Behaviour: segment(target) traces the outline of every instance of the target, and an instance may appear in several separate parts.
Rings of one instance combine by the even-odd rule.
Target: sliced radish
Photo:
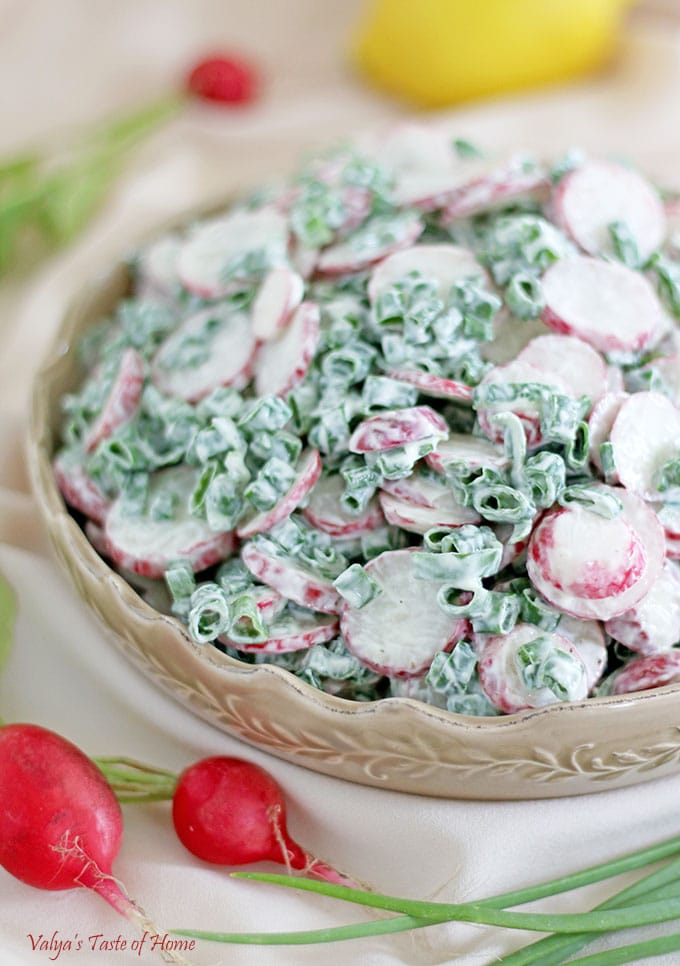
[[[288,519],[291,514],[305,499],[316,483],[321,473],[322,463],[319,451],[315,449],[309,449],[300,456],[296,477],[290,488],[271,509],[254,514],[238,525],[236,532],[239,538],[244,539],[251,537],[258,533],[265,533],[284,520]]]
[[[103,525],[110,507],[110,502],[88,474],[83,464],[81,456],[75,451],[65,449],[58,453],[53,462],[53,468],[58,487],[66,503],[98,524]]]
[[[289,261],[294,270],[305,280],[311,279],[316,269],[320,253],[319,248],[305,246],[298,242],[294,241],[291,246],[289,252]]]
[[[286,266],[280,266],[271,270],[264,279],[253,304],[251,317],[254,337],[262,341],[268,341],[272,339],[286,327],[293,313],[301,303],[304,293],[305,284],[301,275]]]
[[[599,622],[579,619],[566,614],[562,614],[557,629],[558,633],[570,641],[579,654],[586,668],[589,694],[601,679],[607,664],[607,642],[602,626]]]
[[[383,591],[359,610],[344,604],[341,615],[341,630],[347,647],[365,666],[390,677],[417,677],[428,669],[436,653],[448,650],[463,637],[467,629],[467,621],[453,618],[440,609],[437,602],[437,594],[441,586],[439,581],[414,580],[412,569],[412,556],[409,550],[385,551],[366,564],[365,570]]]
[[[373,269],[368,285],[369,300],[373,305],[380,296],[411,274],[417,273],[427,280],[436,284],[438,298],[447,299],[453,285],[456,281],[470,276],[486,279],[487,274],[471,251],[462,247],[446,244],[423,244],[404,249],[385,258]]]
[[[628,393],[623,392],[608,392],[600,400],[591,412],[588,423],[589,427],[589,449],[590,459],[600,472],[604,472],[600,450],[601,445],[608,441],[612,427],[623,404],[629,397]],[[615,478],[618,482],[618,473]]]
[[[427,405],[391,410],[369,417],[359,424],[350,437],[348,447],[351,452],[356,453],[380,452],[402,446],[425,439],[434,438],[445,439],[449,433],[448,427],[444,419]]]
[[[144,362],[142,357],[134,348],[127,348],[122,356],[119,367],[108,396],[98,416],[90,428],[85,440],[85,450],[91,452],[117,429],[129,422],[137,413],[141,399],[144,380]]]
[[[258,395],[273,394],[279,396],[285,396],[304,379],[316,351],[320,334],[320,312],[317,304],[310,302],[302,302],[294,313],[284,331],[275,339],[260,346],[254,363],[255,377],[255,388]]]
[[[677,683],[680,679],[680,650],[672,650],[661,654],[637,657],[613,674],[611,679],[612,683],[611,693],[615,695],[642,691]]]
[[[242,652],[251,653],[278,654],[307,649],[315,645],[326,643],[336,637],[339,632],[339,621],[335,617],[301,613],[296,615],[286,614],[279,617],[268,627],[269,637],[266,641],[257,643],[236,643],[229,640],[227,636],[221,636],[220,641]]]
[[[531,708],[538,708],[563,701],[549,687],[528,688],[522,679],[518,665],[517,656],[521,647],[538,639],[547,639],[554,649],[567,655],[572,659],[568,665],[570,675],[568,700],[580,700],[587,697],[588,681],[586,667],[577,650],[567,638],[558,633],[550,633],[534,625],[518,623],[508,634],[488,636],[482,645],[478,666],[480,684],[489,701],[500,711],[511,714]]]
[[[390,216],[379,216],[367,222],[356,232],[345,240],[336,243],[323,250],[318,260],[317,272],[327,275],[338,275],[352,273],[368,268],[394,252],[412,245],[424,229],[424,224],[418,215],[407,212],[403,212],[398,215]]]
[[[575,336],[587,342],[601,352],[637,352],[651,345],[663,331],[664,317],[659,300],[650,282],[641,274],[623,265],[587,256],[571,256],[552,265],[543,276],[542,286],[546,304],[542,317],[545,324],[556,332]]]
[[[452,433],[447,439],[440,442],[436,450],[426,455],[425,460],[429,467],[441,473],[445,473],[448,464],[455,462],[461,462],[466,464],[473,470],[487,467],[491,468],[500,469],[507,465],[508,461],[507,456],[486,439],[465,434],[458,434]]]
[[[361,226],[371,212],[372,202],[372,194],[368,189],[356,186],[346,186],[341,193],[345,215],[345,219],[338,229],[338,234],[342,237],[354,231]]]
[[[245,388],[251,377],[251,368],[256,344],[248,316],[228,306],[221,305],[203,309],[189,316],[161,346],[152,363],[151,379],[161,392],[188,402],[196,402],[220,386],[230,385],[239,390]],[[198,362],[190,358],[174,366],[173,358],[185,346],[200,346],[204,341],[205,351]]]
[[[474,388],[464,383],[437,376],[422,370],[401,368],[388,370],[386,375],[395,380],[415,386],[421,394],[436,398],[453,399],[465,402],[471,402]]]
[[[284,597],[304,607],[325,613],[339,614],[343,600],[330,580],[313,573],[300,565],[293,559],[277,551],[276,546],[265,540],[256,540],[245,544],[241,550],[241,559],[250,572],[259,580],[278,591]]]
[[[638,497],[621,488],[601,487],[621,500],[624,509],[618,516],[608,519],[579,505],[549,511],[535,528],[531,536],[527,559],[528,574],[536,589],[554,606],[572,616],[604,620],[617,616],[634,606],[644,597],[660,574],[665,554],[664,533],[655,513]]]
[[[196,573],[231,556],[235,543],[233,532],[216,532],[210,529],[205,521],[190,513],[190,498],[197,481],[196,471],[184,465],[157,471],[150,479],[149,504],[157,494],[168,492],[176,498],[176,514],[173,520],[154,520],[149,515],[131,516],[126,513],[123,498],[118,498],[112,505],[105,522],[105,533],[111,557],[117,565],[145,577],[161,578],[171,562],[185,559]]]
[[[646,655],[667,651],[680,641],[680,571],[677,564],[666,560],[663,570],[646,595],[637,605],[624,613],[607,621],[604,627],[609,635],[630,649]]]
[[[666,550],[667,558],[671,560],[680,560],[680,537],[673,537],[666,533]]]
[[[373,498],[363,512],[358,515],[349,514],[343,507],[341,500],[345,487],[343,478],[336,474],[319,480],[312,491],[307,505],[303,511],[303,515],[310,524],[323,532],[335,537],[347,537],[361,535],[384,525],[385,520],[377,498]]]
[[[396,480],[383,480],[380,485],[383,491],[401,501],[412,505],[434,509],[452,500],[452,490],[441,474],[418,467],[409,476]]]
[[[524,426],[528,445],[532,447],[540,445],[543,441],[540,424],[540,408],[537,402],[520,397],[514,400],[485,403],[478,406],[477,413],[480,429],[493,443],[503,443],[504,427],[493,422],[491,417],[501,412],[511,412],[518,416]],[[544,386],[563,395],[570,396],[571,392],[569,387],[561,377],[551,372],[546,373],[520,358],[487,371],[479,387],[502,385],[523,385],[530,384]]]
[[[265,585],[259,585],[248,589],[247,594],[252,597],[263,620],[269,623],[274,621],[286,608],[288,601],[274,589]],[[239,596],[238,593],[234,596]]]
[[[626,488],[648,500],[663,500],[666,496],[658,491],[658,474],[665,463],[675,458],[680,458],[680,412],[666,396],[655,392],[640,392],[632,395],[623,402],[614,421],[610,435],[614,462],[619,479]]]
[[[514,526],[510,524],[493,524],[492,528],[497,538],[501,543],[503,547],[499,571],[518,560],[525,552],[527,548],[529,540],[528,536],[519,540],[513,540],[512,535],[514,531]]]
[[[433,527],[455,527],[470,523],[479,523],[481,518],[475,511],[458,504],[450,493],[446,493],[445,497],[434,507],[423,506],[402,500],[386,492],[381,492],[378,497],[387,522],[410,532],[423,534]]]
[[[390,198],[399,207],[418,207],[424,210],[432,210],[442,207],[453,193],[473,177],[480,175],[488,169],[489,161],[480,158],[461,161],[453,151],[449,132],[438,126],[402,123],[373,137],[372,142],[366,145],[369,153],[391,177],[393,183]]]
[[[625,389],[625,385],[622,371],[618,366],[610,365],[607,368],[607,393],[623,392]]]
[[[147,297],[174,298],[180,285],[177,270],[177,259],[182,244],[180,238],[174,235],[170,235],[161,238],[151,244],[140,252],[135,264],[135,296],[140,297]]]
[[[570,389],[570,395],[577,398],[586,395],[594,405],[605,393],[607,384],[607,368],[600,354],[588,344],[577,338],[549,333],[533,339],[520,351],[518,358],[547,373],[556,374]]]
[[[455,220],[483,213],[538,194],[542,195],[546,193],[549,186],[549,180],[545,171],[541,169],[524,170],[520,162],[511,160],[483,177],[473,180],[456,192],[442,213],[442,224],[448,224]]]
[[[479,353],[482,359],[495,365],[500,365],[514,360],[521,351],[532,339],[542,335],[549,334],[549,330],[540,318],[521,320],[511,314],[507,306],[503,305],[496,314],[493,321],[493,340],[479,344]]]
[[[182,284],[186,289],[204,299],[218,299],[238,289],[244,281],[255,281],[258,273],[241,264],[250,253],[257,262],[262,261],[269,267],[286,263],[288,240],[288,227],[286,218],[273,205],[255,210],[237,210],[215,219],[199,223],[183,242],[177,258],[177,270]],[[230,277],[230,271],[238,265],[238,278]]]
[[[590,254],[609,253],[613,249],[608,226],[614,223],[623,223],[630,232],[644,261],[663,244],[666,232],[666,219],[659,193],[637,172],[617,163],[601,160],[588,160],[581,166],[567,173],[558,184],[553,199],[553,207],[556,221],[584,251]]]

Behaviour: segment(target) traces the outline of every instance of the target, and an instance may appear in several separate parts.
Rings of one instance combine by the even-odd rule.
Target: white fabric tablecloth
[[[126,755],[178,770],[207,753],[234,753],[263,765],[278,779],[288,795],[290,830],[308,849],[382,891],[413,897],[478,898],[568,872],[680,833],[680,775],[627,790],[546,802],[488,803],[441,801],[355,786],[287,764],[230,739],[175,704],[110,648],[50,557],[30,496],[21,456],[31,376],[68,301],[84,278],[153,224],[182,209],[289,166],[304,147],[327,142],[354,129],[405,115],[403,108],[361,86],[344,67],[344,36],[360,5],[303,0],[238,2],[162,0],[32,0],[0,0],[0,92],[5,104],[0,147],[7,150],[163,91],[194,56],[208,48],[230,46],[252,53],[265,67],[271,83],[254,109],[224,113],[196,107],[153,139],[138,155],[85,239],[27,279],[15,279],[0,286],[0,567],[17,590],[20,612],[15,649],[0,682],[0,711],[6,720],[30,720],[59,731],[93,755]],[[489,144],[557,149],[575,144],[634,156],[651,170],[673,181],[680,152],[677,105],[680,94],[680,39],[669,22],[659,34],[641,24],[628,39],[618,63],[602,77],[567,88],[465,108],[451,114],[452,130]],[[126,836],[114,871],[160,925],[230,930],[314,928],[362,919],[363,911],[319,897],[229,879],[227,872],[195,861],[174,838],[167,804],[125,807]],[[225,947],[200,942],[190,958],[197,964],[397,964],[481,966],[533,937],[483,927],[442,925],[408,934],[325,947]],[[83,948],[60,954],[59,963],[127,964],[159,961],[147,952],[90,951],[88,936],[136,938],[129,925],[86,892],[44,893],[25,887],[0,870],[0,963],[5,966],[47,963],[56,954],[32,949],[32,939],[83,941]],[[584,909],[614,891],[610,883],[542,904],[539,908]]]

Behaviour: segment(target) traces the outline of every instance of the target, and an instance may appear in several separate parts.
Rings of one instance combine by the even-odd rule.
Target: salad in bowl
[[[495,157],[437,127],[406,125],[311,159],[295,174],[209,212],[198,212],[146,240],[88,284],[66,317],[34,389],[29,461],[36,494],[57,556],[109,639],[174,698],[220,728],[289,760],[345,779],[421,794],[474,798],[552,797],[626,785],[675,771],[680,760],[680,348],[680,242],[676,235],[679,201],[627,163],[571,151],[548,160],[525,153]]]
[[[680,680],[680,370],[675,319],[680,315],[680,272],[672,232],[675,203],[632,167],[571,152],[549,164],[528,154],[499,159],[433,131],[404,125],[370,148],[344,148],[309,162],[294,176],[143,246],[132,258],[132,291],[79,342],[82,384],[62,398],[61,445],[53,461],[59,488],[96,549],[153,604],[185,622],[193,641],[250,664],[276,663],[315,688],[359,702],[403,695],[465,715],[492,716],[603,694],[624,694]]]

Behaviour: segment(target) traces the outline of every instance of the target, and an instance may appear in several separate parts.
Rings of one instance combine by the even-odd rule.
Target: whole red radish
[[[281,788],[270,774],[253,763],[233,757],[217,756],[207,758],[192,764],[181,773],[174,793],[172,811],[176,833],[187,849],[199,858],[214,864],[238,866],[263,861],[272,861],[326,881],[362,888],[346,876],[310,854],[291,838],[286,826],[286,806]]]
[[[222,103],[237,104],[251,102],[257,94],[258,80],[255,70],[246,61],[239,57],[217,55],[203,59],[193,67],[188,77],[187,86],[190,93],[203,99]]]
[[[55,733],[37,725],[20,723],[0,727],[0,865],[16,878],[36,888],[47,890],[63,890],[82,887],[97,893],[119,913],[142,929],[155,933],[159,931],[136,904],[125,894],[112,874],[112,865],[120,847],[123,831],[122,811],[113,791],[97,766],[73,744]],[[185,962],[173,954],[170,959],[176,962]]]

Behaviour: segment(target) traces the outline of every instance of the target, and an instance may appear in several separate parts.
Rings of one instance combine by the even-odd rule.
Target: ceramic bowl
[[[349,781],[417,794],[450,798],[500,800],[561,797],[635,784],[672,773],[680,767],[680,684],[635,694],[560,704],[503,717],[479,718],[457,715],[408,698],[390,698],[368,703],[353,702],[322,693],[277,666],[242,664],[209,646],[197,646],[177,620],[154,611],[95,551],[62,500],[50,465],[59,427],[60,398],[80,381],[74,348],[82,331],[112,310],[129,286],[128,271],[122,262],[96,278],[66,316],[47,361],[35,379],[29,446],[29,461],[36,497],[57,557],[86,606],[97,616],[108,638],[149,677],[183,705],[222,730],[285,760]]]

